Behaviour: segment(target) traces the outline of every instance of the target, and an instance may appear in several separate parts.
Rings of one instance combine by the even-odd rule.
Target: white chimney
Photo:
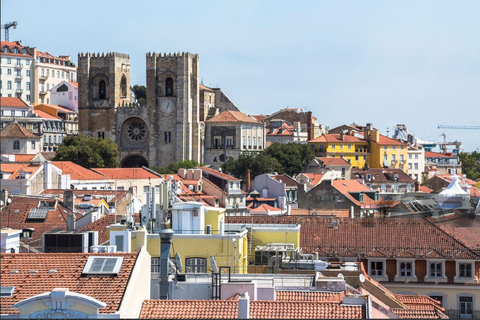
[[[248,292],[246,292],[242,294],[238,301],[238,315],[239,319],[249,319],[249,305],[250,301]]]

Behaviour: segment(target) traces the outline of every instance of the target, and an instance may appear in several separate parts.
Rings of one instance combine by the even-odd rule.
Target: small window
[[[383,270],[383,262],[381,261],[371,261],[370,264],[370,275],[373,276],[383,276],[384,271]]]
[[[429,297],[431,298],[438,301],[443,308],[443,300],[444,300],[443,296],[437,296],[433,295]]]
[[[170,143],[171,141],[171,132],[165,132],[164,135],[164,142],[166,143]]]
[[[13,150],[20,150],[20,140],[14,140],[13,143]]]
[[[160,259],[161,258],[151,258],[151,273],[159,273],[160,271],[159,265]]]
[[[435,263],[430,263],[429,274],[430,277],[442,277],[442,264],[441,262],[437,262]]]
[[[123,262],[123,257],[109,257],[93,256],[89,256],[87,262],[82,273],[85,274],[95,275],[114,274],[118,274],[120,270],[121,266]]]
[[[126,97],[127,95],[127,80],[125,75],[123,75],[121,81],[121,93],[122,97]]]
[[[413,271],[412,262],[401,262],[400,265],[400,276],[403,277],[411,277],[413,273]]]
[[[5,286],[7,287],[2,286],[1,288],[0,295],[2,297],[12,297],[15,290],[15,287],[13,286]]]
[[[166,82],[166,96],[173,96],[173,79],[169,77],[168,79],[167,77],[165,84]]]
[[[106,84],[104,80],[101,80],[99,83],[99,99],[106,99]]]
[[[143,190],[144,193],[149,192],[149,186],[145,186],[144,185]]]
[[[459,266],[459,276],[463,278],[471,278],[472,276],[472,264],[470,263],[460,263]]]
[[[206,273],[206,259],[204,258],[188,258],[187,260],[186,258],[186,263],[185,268],[187,273]]]

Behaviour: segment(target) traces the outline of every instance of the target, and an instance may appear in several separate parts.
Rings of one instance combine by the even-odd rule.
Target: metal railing
[[[463,314],[459,311],[461,310],[446,310],[445,314],[446,313],[451,319],[480,319],[480,310],[472,310],[470,314]]]

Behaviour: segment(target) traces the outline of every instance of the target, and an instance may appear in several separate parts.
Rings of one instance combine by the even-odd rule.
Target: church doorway
[[[125,157],[121,164],[121,167],[124,168],[137,168],[144,167],[142,166],[148,167],[148,163],[146,159],[143,157],[139,155],[132,155],[132,156]]]

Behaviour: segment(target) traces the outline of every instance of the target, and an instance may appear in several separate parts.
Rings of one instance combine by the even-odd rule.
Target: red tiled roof
[[[284,224],[294,224],[298,222],[301,226],[300,245],[305,253],[319,252],[319,256],[350,257],[413,257],[455,259],[465,259],[478,260],[480,256],[465,245],[431,223],[421,218],[411,218],[407,219],[397,218],[380,219],[370,218],[355,219],[347,218],[332,218],[317,216],[254,216],[245,217],[235,216],[230,216],[225,218],[227,223]]]
[[[329,166],[335,165],[346,166],[350,166],[350,162],[349,164],[345,159],[342,158],[322,157],[315,158],[321,161],[326,165],[331,165]]]
[[[425,158],[457,158],[457,156],[445,154],[436,152],[426,151],[425,154]]]
[[[0,97],[0,106],[5,107],[16,107],[29,108],[29,107],[24,101],[17,97]]]
[[[251,115],[251,117],[252,117],[259,121],[263,121],[267,116],[268,118],[268,115]]]
[[[148,178],[155,179],[161,179],[160,174],[155,174],[150,171],[143,168],[92,168],[92,170],[107,177],[111,179],[150,179]]]
[[[365,317],[363,306],[343,305],[337,302],[298,302],[276,301],[250,301],[250,318],[255,319],[298,319],[299,317],[303,319],[317,319],[321,318],[338,319],[361,319]],[[231,319],[238,318],[238,300],[145,300],[140,315],[139,319]]]
[[[14,286],[15,290],[11,298],[2,297],[1,314],[19,314],[19,310],[10,307],[16,303],[36,295],[50,291],[58,287],[67,288],[72,292],[88,295],[107,304],[107,306],[99,310],[100,313],[115,313],[119,308],[137,258],[138,253],[35,253],[23,253],[7,254],[1,253],[1,270],[2,286]],[[87,277],[81,275],[89,256],[106,256],[123,257],[121,268],[117,276],[103,276]],[[56,269],[55,273],[48,272]],[[36,269],[36,273],[29,272]]]
[[[56,167],[61,170],[64,175],[69,174],[72,180],[108,180],[108,177],[89,169],[87,169],[70,161],[52,161],[52,164]]]
[[[76,82],[69,82],[70,84],[77,88],[78,88],[78,83]]]
[[[242,179],[239,179],[230,175],[226,174],[208,167],[196,167],[198,168],[203,170],[203,171],[221,178],[225,180],[232,181],[239,181]]]
[[[410,309],[391,308],[390,310],[401,319],[448,319],[450,318],[443,313],[435,309],[433,310],[411,309]]]
[[[402,145],[406,147],[407,147],[407,144],[395,139],[390,138],[386,136],[384,136],[380,134],[379,137],[379,139],[377,143],[381,145]]]
[[[41,110],[34,109],[33,112],[40,117],[44,119],[57,120],[62,120],[61,118],[54,116],[51,115]]]
[[[250,301],[250,317],[254,319],[296,319],[300,318],[305,319],[365,319],[364,307],[357,305],[344,305],[339,302],[298,302],[276,301]]]
[[[419,186],[419,191],[420,191],[424,193],[431,193],[433,190],[425,186]]]
[[[21,125],[17,122],[15,121],[10,123],[0,131],[0,135],[1,137],[10,138],[40,138],[40,137],[32,133],[26,129]]]
[[[451,214],[438,217],[427,217],[426,219],[433,224],[444,231],[457,239],[471,249],[476,251],[476,252],[480,253],[480,222],[465,216],[454,214]]]
[[[67,227],[66,219],[68,214],[73,212],[54,199],[23,196],[14,196],[10,205],[5,208],[0,212],[1,218],[1,225],[8,228],[17,229],[34,228],[35,230],[32,237],[29,241],[34,246],[41,246],[43,234],[48,231],[59,230],[65,231]],[[32,208],[39,208],[42,201],[56,205],[50,208],[53,210],[48,210],[45,220],[33,222],[27,218]],[[76,219],[80,217],[80,215],[76,215]]]
[[[237,111],[225,110],[227,111],[224,111],[218,115],[206,121],[207,122],[235,122],[235,123],[239,122],[260,123],[262,123],[252,117],[245,114],[243,112]]]
[[[39,110],[38,107],[39,106],[44,105],[42,106],[47,106],[51,108],[56,109],[58,111],[64,112],[67,113],[75,113],[74,111],[67,108],[59,105],[47,104],[39,104],[34,107],[34,110]]]
[[[316,186],[320,181],[324,175],[325,174],[317,173],[303,173],[303,175],[307,176],[310,180],[310,182],[312,186]]]
[[[8,177],[9,181],[11,179],[17,179],[19,176],[21,171],[23,171],[27,173],[31,173],[35,172],[39,169],[40,169],[41,165],[35,165],[27,163],[1,163],[0,166],[1,170],[6,173],[10,173],[12,174]]]
[[[33,57],[28,51],[28,49],[26,54],[23,53],[24,46],[20,44],[22,43],[12,42],[3,41],[2,40],[1,45],[0,55],[5,56],[11,56],[29,58],[33,58]],[[13,53],[13,48],[17,46],[18,52],[19,53]],[[8,53],[4,53],[4,47],[8,45]]]
[[[276,175],[272,175],[271,177],[277,181],[284,183],[288,187],[297,187],[298,185],[297,181],[296,181],[292,178],[284,174],[280,174]]]
[[[302,216],[312,216],[315,211],[315,216],[327,216],[346,217],[344,218],[349,217],[349,211],[348,209],[338,210],[327,210],[297,209],[291,209],[290,213],[291,215]]]
[[[341,134],[324,134],[314,139],[307,141],[310,142],[331,143],[367,143],[366,139],[359,138],[355,136],[346,134],[343,135],[343,139],[344,140],[340,139]]]
[[[15,163],[16,162],[29,162],[35,158],[36,154],[14,154]]]
[[[385,202],[380,198],[376,201],[365,195],[363,197],[363,201],[361,202],[353,197],[350,192],[373,192],[370,188],[356,180],[332,180],[332,186],[341,193],[347,198],[351,201],[358,206],[363,207],[368,207],[368,206],[372,208],[377,207]]]
[[[139,319],[238,319],[238,301],[230,300],[144,300],[140,314]]]
[[[398,183],[415,183],[416,180],[412,179],[410,176],[400,169],[382,168],[372,168],[365,170],[357,168],[352,168],[351,173],[351,179],[365,179],[368,173],[372,178],[372,182],[376,183],[387,182],[392,182],[397,178]]]
[[[428,296],[424,295],[411,295],[395,294],[395,298],[401,302],[405,305],[410,309],[427,310],[432,310],[437,309],[443,312],[446,310],[441,306],[440,302]]]
[[[267,204],[263,204],[255,208],[250,209],[250,211],[253,215],[253,213],[257,213],[266,212],[264,213],[271,212],[281,212],[281,209],[279,208],[273,207]]]

